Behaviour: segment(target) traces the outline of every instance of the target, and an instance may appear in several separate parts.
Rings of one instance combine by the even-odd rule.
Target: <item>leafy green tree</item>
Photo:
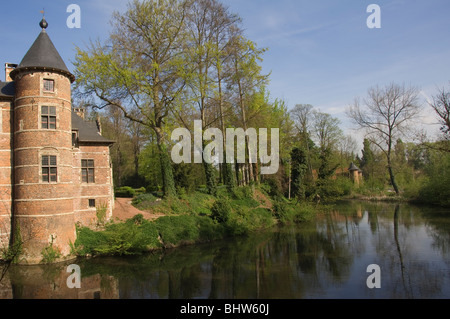
[[[318,179],[323,182],[327,179],[332,176],[339,165],[332,157],[333,156],[333,152],[336,148],[337,144],[342,137],[342,131],[339,126],[340,125],[340,121],[329,114],[317,111],[313,111],[313,131],[319,147],[319,160],[320,162],[318,170]]]
[[[107,106],[117,107],[123,112],[124,116],[153,130],[156,136],[159,153],[163,183],[164,196],[171,196],[176,194],[171,163],[167,148],[166,133],[164,129],[165,120],[172,110],[174,101],[179,97],[186,84],[186,79],[189,73],[185,47],[187,43],[186,24],[186,16],[190,2],[181,0],[150,0],[140,1],[136,0],[128,4],[128,10],[124,13],[114,12],[112,22],[113,28],[107,41],[102,45],[99,41],[90,44],[87,50],[78,49],[75,62],[76,88],[81,95],[91,96],[101,103],[100,108]]]
[[[312,159],[312,151],[314,147],[314,143],[311,139],[311,133],[313,117],[313,106],[309,104],[298,104],[290,111],[290,115],[293,122],[298,135],[298,145],[305,150],[307,159],[308,171],[311,180],[315,179],[313,176]]]
[[[306,153],[303,149],[297,147],[292,149],[291,153],[292,177],[292,182],[291,191],[294,197],[301,199],[305,199],[305,194],[304,179],[308,169]]]
[[[257,47],[256,43],[244,37],[241,30],[235,30],[230,48],[230,57],[232,66],[230,70],[231,74],[230,88],[233,88],[237,96],[237,108],[240,114],[241,127],[246,131],[249,127],[248,122],[248,103],[255,92],[262,89],[268,80],[268,75],[263,75],[261,65],[259,64],[262,60],[262,56],[266,50]],[[245,184],[256,181],[255,177],[253,164],[248,162],[244,165],[246,174]],[[248,137],[246,137],[247,151],[248,159],[253,155],[250,152],[250,147]]]
[[[424,185],[420,188],[419,193],[418,200],[423,203],[431,204],[449,207],[450,205],[450,189],[448,186],[450,183],[450,153],[432,149],[429,149],[429,155],[430,161],[425,168],[425,172],[428,178]]]
[[[372,150],[370,141],[366,138],[365,138],[363,142],[363,146],[361,162],[360,167],[363,172],[363,177],[366,179],[373,178],[374,173],[374,169],[375,157],[373,150]]]
[[[124,186],[129,186],[123,184],[124,180],[133,174],[132,152],[133,154],[132,145],[132,138],[127,130],[127,121],[121,114],[120,110],[113,108],[109,108],[101,115],[102,129],[102,135],[109,139],[116,141],[111,147],[110,153],[113,170],[114,185],[117,187]]]

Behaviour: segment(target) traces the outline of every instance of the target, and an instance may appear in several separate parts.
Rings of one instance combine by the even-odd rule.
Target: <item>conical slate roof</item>
[[[52,42],[46,31],[48,25],[44,18],[40,24],[42,30],[39,35],[22,60],[18,67],[11,72],[11,76],[14,80],[16,74],[23,70],[36,69],[54,71],[60,72],[68,76],[72,82],[76,79],[70,72]]]
[[[352,162],[348,170],[351,171],[359,171],[359,168]]]

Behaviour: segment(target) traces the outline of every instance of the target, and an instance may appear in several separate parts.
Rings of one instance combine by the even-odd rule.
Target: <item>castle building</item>
[[[40,263],[43,258],[43,249],[49,247],[60,252],[62,259],[71,257],[71,244],[76,240],[76,224],[87,226],[97,223],[99,212],[104,213],[106,219],[111,217],[114,203],[112,171],[110,157],[110,146],[114,143],[101,135],[99,123],[86,122],[81,111],[72,109],[71,98],[71,84],[75,79],[68,69],[46,32],[48,25],[44,18],[40,23],[42,30],[33,44],[18,65],[9,63],[5,64],[5,82],[0,82],[0,249],[7,247],[18,235],[22,243],[22,253],[18,262],[30,264]]]

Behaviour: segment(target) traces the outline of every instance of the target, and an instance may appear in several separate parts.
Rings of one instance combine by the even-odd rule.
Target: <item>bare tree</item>
[[[313,106],[309,104],[298,104],[293,108],[295,109],[291,110],[290,114],[295,124],[295,126],[301,137],[303,138],[308,136],[311,125],[313,109]]]
[[[441,126],[441,131],[443,132],[445,140],[450,140],[450,92],[444,88],[439,90],[438,94],[433,97],[433,102],[429,104],[434,110],[437,114],[439,118],[439,122]]]
[[[319,146],[320,146],[321,150],[330,149],[336,146],[336,145],[342,137],[343,135],[342,131],[339,126],[340,124],[340,120],[334,117],[329,114],[318,111],[313,111],[313,119],[312,128],[316,139]]]
[[[418,97],[419,92],[418,88],[391,83],[382,88],[377,86],[369,89],[367,97],[363,100],[364,106],[361,106],[360,102],[357,98],[352,106],[347,110],[347,114],[360,129],[366,130],[366,136],[369,141],[380,148],[385,155],[387,160],[387,167],[390,177],[391,183],[396,193],[399,194],[399,189],[395,179],[392,163],[392,152],[395,141],[401,136],[405,134],[409,124],[413,119],[417,117],[420,111],[420,105]]]

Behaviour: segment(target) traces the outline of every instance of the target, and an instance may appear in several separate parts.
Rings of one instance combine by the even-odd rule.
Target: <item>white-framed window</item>
[[[41,178],[43,183],[53,183],[57,182],[57,156],[53,155],[42,155],[41,158],[41,173],[42,171]]]
[[[56,129],[56,106],[41,106],[41,128],[44,129]]]
[[[55,85],[54,80],[50,79],[44,79],[43,82],[43,88],[44,92],[54,92],[54,87],[55,89],[54,83]]]
[[[92,159],[84,159],[82,160],[81,161],[81,168],[82,182],[85,183],[95,183],[95,171],[94,160]]]

